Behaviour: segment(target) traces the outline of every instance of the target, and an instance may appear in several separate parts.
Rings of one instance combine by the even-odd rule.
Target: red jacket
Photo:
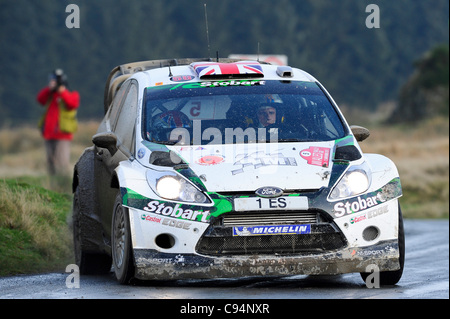
[[[45,119],[42,130],[43,135],[44,139],[49,140],[61,139],[64,140],[72,140],[74,134],[61,132],[59,129],[59,109],[58,104],[59,100],[62,100],[67,109],[70,110],[77,109],[79,106],[80,97],[77,91],[70,92],[69,90],[65,90],[61,93],[57,92],[51,92],[49,88],[45,87],[38,93],[37,97],[37,101],[41,104],[45,106],[51,100],[50,104],[46,112]]]

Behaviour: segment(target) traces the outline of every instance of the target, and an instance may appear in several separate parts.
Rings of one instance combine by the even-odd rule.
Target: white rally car
[[[148,61],[121,65],[112,71],[106,83],[104,108],[105,116],[93,140],[93,146],[85,150],[74,168],[74,240],[76,260],[82,274],[108,272],[112,265],[119,283],[128,283],[130,279],[155,280],[198,278],[224,278],[254,276],[285,276],[303,274],[338,274],[360,272],[364,280],[372,271],[377,271],[382,284],[395,284],[400,280],[404,265],[405,246],[402,216],[398,200],[402,193],[398,170],[388,158],[374,154],[363,154],[358,144],[370,134],[362,127],[349,127],[331,96],[315,78],[300,69],[259,63],[254,61],[183,59]]]

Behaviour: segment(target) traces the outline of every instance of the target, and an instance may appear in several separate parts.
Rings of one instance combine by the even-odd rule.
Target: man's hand
[[[56,83],[57,84],[55,80],[50,80],[48,85],[48,89],[49,87],[50,91],[54,91],[56,87]]]

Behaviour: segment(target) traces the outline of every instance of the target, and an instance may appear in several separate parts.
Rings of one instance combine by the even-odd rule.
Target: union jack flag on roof
[[[198,75],[200,79],[211,77],[212,78],[218,76],[230,77],[234,76],[245,75],[248,77],[264,77],[263,71],[261,66],[258,62],[252,61],[241,61],[243,62],[227,63],[203,62],[194,63],[190,64]]]

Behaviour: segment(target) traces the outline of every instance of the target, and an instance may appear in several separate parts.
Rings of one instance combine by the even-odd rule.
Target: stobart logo
[[[160,202],[156,200],[149,202],[147,206],[143,208],[145,211],[163,215],[168,217],[179,218],[187,220],[196,221],[207,222],[207,219],[210,214],[210,211],[196,211],[189,209],[182,208],[183,205],[177,204],[173,207]],[[201,221],[199,219],[201,215]]]
[[[338,218],[343,216],[349,214],[355,213],[375,206],[386,201],[386,200],[380,193],[375,196],[364,198],[359,197],[355,200],[351,202],[350,201],[344,202],[346,203],[341,202],[334,204],[335,217]]]

